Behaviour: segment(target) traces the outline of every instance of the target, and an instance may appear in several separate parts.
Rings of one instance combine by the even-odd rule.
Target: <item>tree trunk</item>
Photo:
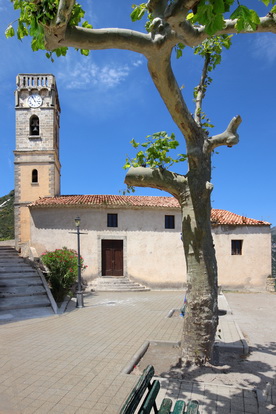
[[[194,183],[190,183],[190,196],[184,200],[180,200],[181,205],[183,242],[187,269],[187,283],[186,302],[182,342],[182,362],[201,365],[212,359],[216,330],[218,321],[217,312],[217,270],[215,254],[211,232],[210,213],[210,196],[204,194],[197,204],[192,202],[195,195]],[[199,192],[196,188],[197,197]]]
[[[215,252],[212,239],[210,218],[211,214],[210,195],[212,188],[210,181],[211,162],[209,154],[205,155],[200,151],[199,160],[190,155],[189,163],[191,168],[186,176],[176,174],[164,169],[157,169],[138,167],[129,169],[125,181],[127,185],[158,188],[168,192],[177,198],[181,206],[182,226],[182,237],[187,268],[187,275],[186,310],[184,320],[182,343],[182,361],[186,363],[201,365],[212,359],[213,349],[218,319],[217,314],[217,270]],[[197,163],[197,168],[192,167]]]

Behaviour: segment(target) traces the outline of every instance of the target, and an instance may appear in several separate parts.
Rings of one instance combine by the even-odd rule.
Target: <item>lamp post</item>
[[[78,286],[76,294],[77,299],[76,303],[76,307],[79,308],[85,307],[84,306],[83,299],[83,295],[81,283],[81,268],[80,249],[80,217],[76,217],[75,219],[75,223],[77,231],[77,243],[78,263]]]

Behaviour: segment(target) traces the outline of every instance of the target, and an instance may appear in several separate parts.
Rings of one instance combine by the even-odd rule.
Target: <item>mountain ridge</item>
[[[14,191],[13,189],[10,193],[4,196],[0,197],[0,239],[1,241],[6,240],[10,240],[14,239]]]

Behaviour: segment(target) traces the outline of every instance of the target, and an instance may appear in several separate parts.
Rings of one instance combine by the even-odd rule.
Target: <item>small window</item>
[[[234,255],[242,255],[242,250],[243,240],[232,240],[231,243],[231,254]]]
[[[168,229],[174,229],[175,227],[175,216],[173,215],[165,215],[165,228]]]
[[[39,136],[39,118],[35,115],[30,118],[30,135],[33,136]]]
[[[118,215],[116,214],[107,214],[107,227],[118,227]]]
[[[35,168],[33,171],[32,169],[32,183],[38,183],[38,172]]]

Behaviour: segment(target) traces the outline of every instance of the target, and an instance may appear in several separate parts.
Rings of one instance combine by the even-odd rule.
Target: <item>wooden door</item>
[[[102,276],[123,276],[123,240],[102,240]]]

